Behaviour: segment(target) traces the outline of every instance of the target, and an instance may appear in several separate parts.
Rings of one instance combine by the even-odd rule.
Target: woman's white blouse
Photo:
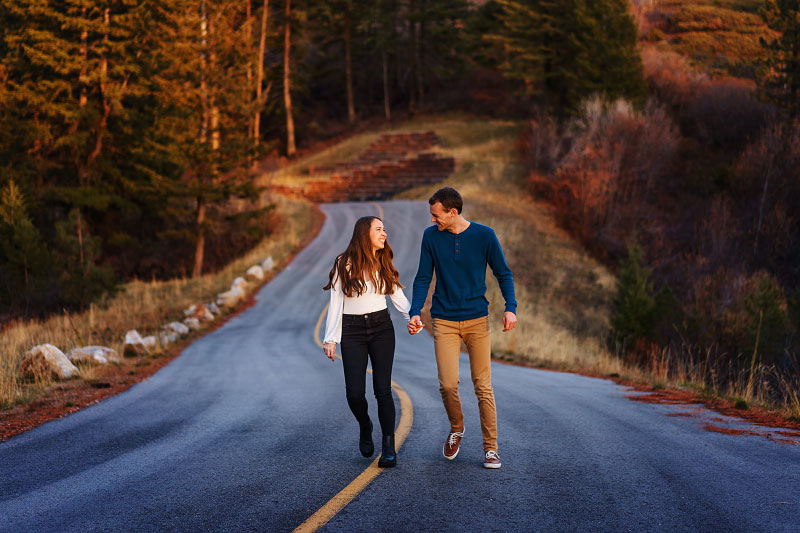
[[[338,276],[331,289],[330,302],[326,324],[326,332],[324,338],[324,343],[331,342],[340,343],[342,331],[342,314],[365,314],[387,309],[386,295],[377,293],[371,281],[366,281],[366,289],[364,293],[358,296],[348,297],[343,294]],[[401,288],[396,286],[393,292],[389,296],[397,310],[401,312],[407,321],[411,318],[408,313],[411,305]]]

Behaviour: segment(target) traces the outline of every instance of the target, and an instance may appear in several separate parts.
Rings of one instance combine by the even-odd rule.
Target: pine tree
[[[396,24],[400,16],[398,0],[377,0],[368,4],[367,14],[363,21],[367,35],[364,45],[368,50],[374,50],[379,57],[379,69],[382,89],[384,118],[391,120],[391,115],[393,96],[393,87],[391,82],[392,60],[399,48],[399,38]]]
[[[740,341],[740,347],[748,362],[746,366],[751,366],[753,356],[766,364],[775,363],[782,358],[787,345],[789,323],[787,314],[785,298],[782,290],[775,280],[767,275],[763,275],[745,299],[743,307],[747,317],[746,337]]]
[[[64,304],[70,307],[82,308],[106,294],[113,294],[118,287],[114,273],[109,266],[100,263],[101,253],[101,240],[90,233],[85,226],[85,221],[76,207],[68,214],[67,218],[56,223],[57,248],[60,282],[60,295]]]
[[[615,341],[624,347],[629,346],[637,340],[643,338],[650,338],[655,324],[655,302],[652,296],[652,284],[649,280],[649,271],[642,266],[643,254],[642,250],[636,243],[628,246],[628,255],[621,265],[617,276],[616,293],[613,299],[612,334]]]
[[[521,80],[523,93],[538,97],[553,107],[557,115],[563,117],[578,110],[581,102],[593,94],[600,94],[610,100],[626,98],[641,102],[645,93],[645,89],[640,58],[637,49],[637,30],[626,0],[565,0],[561,1],[541,0],[496,0],[502,7],[499,27],[486,38],[502,49],[502,58],[497,65],[508,78]]]
[[[423,105],[426,92],[430,86],[443,83],[466,71],[468,67],[466,61],[467,39],[465,32],[465,22],[469,17],[469,3],[465,0],[418,0],[416,47],[416,59],[413,63],[415,70],[415,87],[417,92],[416,99],[421,108]]]
[[[1,64],[6,80],[0,104],[0,120],[16,129],[14,135],[0,136],[0,164],[13,169],[13,174],[35,194],[31,199],[39,208],[33,220],[47,235],[48,244],[54,246],[56,238],[51,229],[71,211],[79,222],[72,226],[79,249],[84,243],[83,232],[119,232],[103,225],[111,205],[126,206],[124,188],[137,178],[121,174],[116,161],[125,161],[129,147],[115,136],[129,127],[126,99],[137,91],[135,79],[139,62],[134,27],[144,8],[140,4],[124,0],[85,2],[73,0],[58,3],[9,0],[0,4],[0,18],[3,22]],[[63,295],[70,291],[70,279],[62,279],[60,288],[51,292],[55,295]]]
[[[310,23],[308,28],[319,56],[315,65],[311,67],[315,74],[315,84],[323,86],[332,93],[340,91],[343,106],[346,110],[347,121],[351,125],[357,121],[356,106],[355,70],[359,67],[357,61],[362,52],[363,45],[360,33],[362,29],[364,14],[368,12],[362,0],[328,0],[312,3],[309,7],[309,17]]]
[[[768,64],[771,75],[767,77],[763,84],[769,97],[781,107],[788,115],[790,120],[797,119],[800,112],[800,0],[766,0],[761,12],[762,16],[770,28],[780,33],[778,38],[768,41],[762,38],[761,43],[770,53]]]
[[[154,59],[160,70],[149,90],[161,96],[151,135],[149,149],[172,170],[166,174],[155,170],[152,179],[153,192],[170,200],[163,209],[176,224],[163,235],[182,240],[194,238],[194,258],[191,273],[196,276],[202,274],[207,233],[215,231],[217,223],[208,210],[234,194],[254,194],[245,169],[245,162],[252,152],[248,123],[253,111],[249,103],[250,87],[247,83],[247,48],[243,34],[247,28],[241,24],[240,3],[232,0],[199,3],[189,0],[171,0],[160,8],[162,22],[154,36],[153,49],[158,51]]]
[[[27,313],[32,306],[45,298],[46,279],[51,265],[51,258],[39,232],[28,215],[25,197],[12,178],[0,193],[0,291],[4,296],[2,300],[7,312],[20,309]]]

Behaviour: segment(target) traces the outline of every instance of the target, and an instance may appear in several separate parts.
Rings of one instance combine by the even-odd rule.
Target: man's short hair
[[[455,208],[459,214],[462,212],[463,202],[461,195],[457,190],[451,187],[442,187],[433,194],[429,199],[429,203],[431,206],[438,202],[448,211],[451,209]]]

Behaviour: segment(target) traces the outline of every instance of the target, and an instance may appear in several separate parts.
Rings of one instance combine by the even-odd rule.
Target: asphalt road
[[[357,216],[379,213],[378,203],[323,205],[327,218],[319,237],[259,293],[257,304],[193,344],[153,377],[106,401],[0,443],[0,531],[193,531],[216,530],[283,531],[294,529],[355,478],[370,463],[357,453],[358,428],[346,405],[341,363],[327,361],[313,338],[314,329],[329,294],[321,290],[334,255],[345,248]],[[676,407],[643,404],[626,399],[627,390],[609,381],[496,364],[492,367],[500,431],[501,470],[484,470],[478,416],[466,357],[462,357],[462,397],[467,431],[457,460],[445,461],[440,449],[449,427],[438,392],[432,340],[426,333],[408,337],[401,316],[392,308],[398,341],[393,377],[413,401],[414,425],[398,455],[399,467],[383,472],[324,527],[328,531],[800,531],[800,447],[756,437],[737,437],[705,431],[690,419],[664,416]],[[416,268],[421,232],[429,223],[425,203],[389,202],[380,204],[403,283],[410,288]],[[375,401],[370,397],[370,412],[375,417]]]

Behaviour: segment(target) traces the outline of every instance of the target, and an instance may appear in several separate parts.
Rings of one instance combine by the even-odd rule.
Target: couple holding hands
[[[485,278],[487,265],[492,269],[505,300],[504,331],[512,330],[517,324],[513,278],[495,233],[491,228],[465,219],[461,214],[463,202],[459,193],[450,186],[438,190],[429,200],[433,225],[424,231],[418,270],[414,280],[412,302],[403,293],[383,223],[379,217],[362,217],[356,222],[351,240],[346,250],[336,258],[325,289],[331,291],[323,348],[326,356],[334,361],[337,342],[341,345],[347,402],[360,427],[359,450],[364,457],[374,455],[373,430],[365,394],[365,379],[368,359],[372,362],[374,392],[378,406],[378,418],[383,436],[379,467],[394,467],[397,462],[394,440],[395,410],[391,387],[391,376],[395,344],[395,334],[386,303],[386,295],[408,321],[408,331],[412,336],[424,328],[420,315],[435,271],[436,283],[431,309],[434,342],[441,396],[450,422],[450,430],[443,444],[443,456],[450,461],[457,456],[464,431],[464,422],[458,390],[460,349],[463,340],[469,353],[471,376],[478,402],[484,451],[483,465],[487,468],[501,468],[498,451],[496,406],[491,381],[490,333]]]

